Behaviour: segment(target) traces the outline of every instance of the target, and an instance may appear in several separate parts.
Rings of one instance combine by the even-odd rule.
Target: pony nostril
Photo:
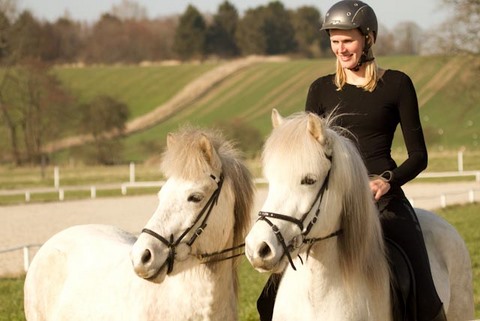
[[[143,253],[141,257],[141,263],[145,265],[145,264],[149,263],[152,258],[152,256],[150,250],[146,249]]]
[[[266,244],[264,241],[259,250],[259,256],[263,258],[264,258],[271,254],[272,253],[271,249],[267,243]]]

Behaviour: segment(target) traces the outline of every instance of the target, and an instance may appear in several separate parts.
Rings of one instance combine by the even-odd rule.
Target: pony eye
[[[198,203],[203,200],[203,195],[202,195],[198,193],[193,193],[195,194],[191,194],[188,198],[188,202]]]
[[[301,180],[301,184],[304,185],[314,185],[316,183],[316,179],[314,177],[310,176],[306,176]]]

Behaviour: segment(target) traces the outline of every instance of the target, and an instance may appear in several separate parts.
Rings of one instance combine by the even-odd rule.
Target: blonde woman
[[[428,321],[433,320],[446,320],[442,305],[434,285],[421,229],[414,211],[400,187],[414,178],[427,166],[428,156],[420,120],[416,92],[411,79],[404,72],[388,69],[383,69],[377,66],[372,48],[376,40],[378,27],[376,15],[371,7],[364,2],[352,0],[344,0],[333,5],[326,14],[322,28],[329,34],[332,51],[336,57],[336,73],[317,78],[311,85],[307,96],[306,110],[324,116],[332,114],[336,115],[335,124],[346,129],[354,136],[352,140],[357,144],[367,168],[372,177],[370,184],[373,196],[378,205],[385,238],[392,240],[400,246],[409,258],[414,271],[416,299],[410,306],[416,306],[416,312],[408,320]],[[397,166],[390,153],[395,130],[400,124],[408,155],[404,162]]]

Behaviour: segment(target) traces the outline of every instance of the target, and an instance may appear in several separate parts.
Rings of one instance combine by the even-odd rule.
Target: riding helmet
[[[378,22],[375,13],[371,7],[362,1],[352,0],[342,0],[333,5],[326,13],[321,30],[323,30],[338,29],[348,30],[353,29],[359,29],[362,34],[367,37],[370,32],[372,32],[374,36],[373,42],[376,41],[378,29]]]

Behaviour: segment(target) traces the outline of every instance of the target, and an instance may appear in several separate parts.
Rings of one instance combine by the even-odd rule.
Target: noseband
[[[200,224],[187,242],[183,242],[190,248],[194,242],[203,232],[207,225],[207,221],[213,208],[217,203],[223,184],[224,178],[222,173],[218,179],[213,175],[209,175],[217,184],[217,189],[213,193],[205,205],[199,213],[192,225],[190,225],[175,241],[173,234],[169,236],[169,240],[157,233],[147,228],[142,229],[142,233],[148,234],[159,240],[169,248],[169,254],[167,260],[168,265],[167,274],[172,273],[176,252],[176,248],[191,230],[192,231],[200,221]]]
[[[342,234],[343,232],[341,229],[326,236],[317,238],[308,238],[308,235],[318,219],[320,212],[320,208],[324,194],[328,189],[330,173],[330,168],[323,183],[323,184],[319,190],[309,210],[303,215],[301,219],[298,219],[287,215],[270,212],[260,211],[258,215],[259,216],[258,220],[265,221],[272,229],[277,239],[282,246],[284,253],[287,257],[290,264],[295,271],[296,269],[291,256],[291,252],[305,244],[311,245],[316,242],[331,238]],[[288,246],[279,228],[275,224],[271,222],[270,218],[277,219],[290,222],[298,226],[301,232],[300,234],[293,238]],[[318,201],[317,208],[313,217],[304,229],[305,221]],[[327,159],[332,163],[332,156],[326,155]]]

